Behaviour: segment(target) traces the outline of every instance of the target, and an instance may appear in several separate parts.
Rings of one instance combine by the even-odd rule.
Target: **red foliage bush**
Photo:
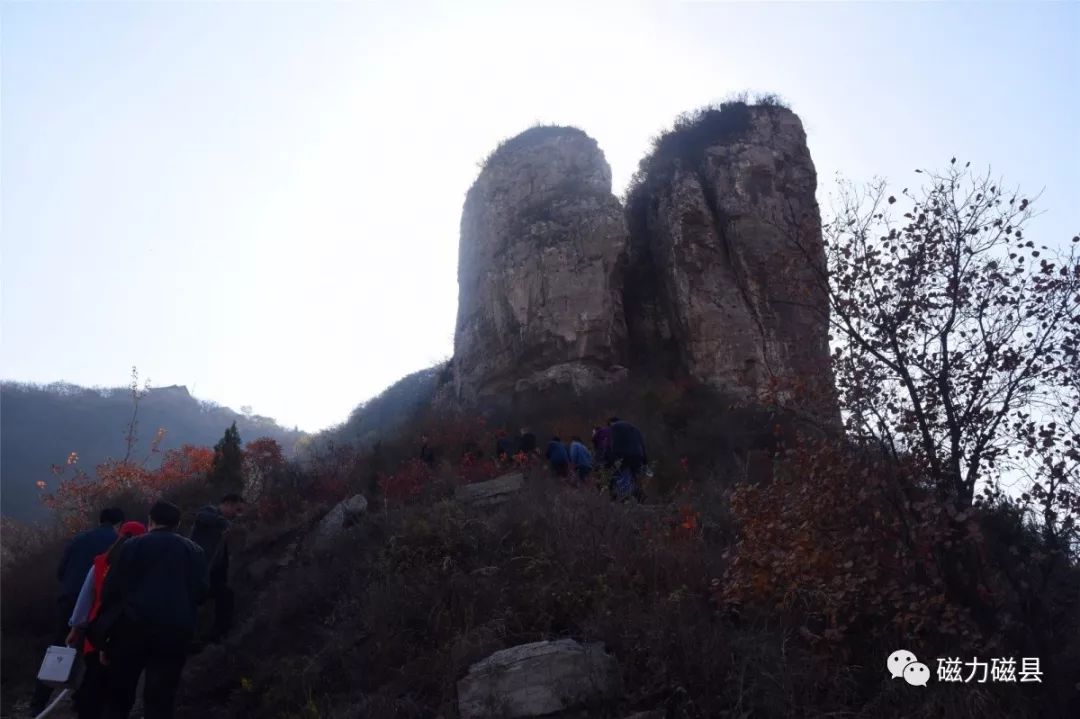
[[[403,502],[418,497],[423,491],[434,480],[434,475],[430,467],[421,460],[414,459],[407,462],[399,468],[397,472],[379,479],[378,485],[386,500],[392,502]]]
[[[498,462],[492,459],[475,458],[472,453],[467,452],[462,458],[457,468],[457,477],[461,483],[466,484],[485,481],[496,478],[502,473]]]
[[[882,635],[893,631],[909,638],[930,632],[973,639],[978,634],[970,609],[949,588],[955,586],[942,553],[958,556],[978,555],[982,540],[975,510],[957,515],[951,503],[917,486],[918,468],[890,466],[865,458],[838,444],[802,445],[787,453],[771,482],[738,487],[730,500],[741,536],[732,551],[721,600],[730,604],[764,604],[777,607],[800,625],[805,636],[837,640],[856,634]]]
[[[83,471],[76,469],[73,477],[62,479],[57,489],[44,497],[45,504],[55,511],[60,522],[71,531],[81,529],[93,514],[120,497],[147,504],[159,497],[189,484],[204,482],[213,460],[213,449],[190,445],[166,451],[158,468],[149,470],[143,463],[130,460],[107,460],[96,467],[97,480],[92,479]],[[66,461],[69,468],[77,465],[77,455],[73,452]],[[54,475],[63,476],[66,468],[54,468]]]

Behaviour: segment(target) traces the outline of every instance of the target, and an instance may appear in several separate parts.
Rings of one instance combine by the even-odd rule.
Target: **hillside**
[[[446,365],[440,364],[433,367],[418,371],[403,377],[378,395],[356,406],[344,423],[328,429],[313,436],[308,446],[314,450],[331,444],[348,444],[360,449],[369,449],[377,443],[396,436],[404,426],[419,417],[430,404]]]
[[[459,248],[459,307],[453,358],[408,376],[355,410],[344,424],[305,440],[301,457],[262,474],[244,515],[230,524],[228,546],[237,620],[223,640],[209,636],[210,605],[199,616],[177,703],[179,716],[206,719],[503,719],[507,717],[638,719],[776,718],[997,719],[1080,716],[1080,386],[1075,382],[1080,346],[1080,249],[1056,256],[1045,246],[1019,257],[1027,199],[1004,198],[997,182],[953,161],[916,194],[874,185],[869,210],[850,198],[838,217],[823,223],[815,197],[817,178],[799,117],[774,103],[731,102],[684,116],[655,142],[624,202],[610,193],[610,170],[597,143],[573,128],[538,128],[504,143],[484,166],[464,204]],[[69,534],[56,530],[5,534],[0,713],[22,719],[34,665],[53,628],[54,567]],[[120,448],[131,407],[127,394],[64,387],[5,389],[4,455],[37,443],[54,463],[93,437]],[[159,423],[174,428],[168,442],[212,443],[234,418],[246,440],[277,425],[197,402],[182,387],[151,392],[139,415],[144,445]],[[161,496],[189,517],[221,493],[202,470],[166,486],[135,478],[140,502]],[[1026,492],[1001,487],[1009,464],[1032,472]],[[1029,405],[1048,413],[1042,426],[1026,413]],[[1019,321],[1009,303],[1032,309]]]
[[[0,486],[3,515],[23,520],[44,517],[47,511],[40,503],[36,481],[43,480],[52,485],[51,464],[62,464],[71,452],[77,452],[80,466],[89,472],[105,458],[122,456],[126,449],[125,439],[133,408],[131,393],[127,388],[95,389],[60,383],[43,386],[4,382],[0,387]],[[234,420],[243,440],[251,440],[264,436],[275,438],[290,456],[303,433],[281,427],[270,418],[244,415],[228,408],[195,399],[183,385],[151,389],[139,404],[137,457],[147,456],[156,431],[161,427],[167,431],[159,448],[164,450],[187,444],[213,446]]]

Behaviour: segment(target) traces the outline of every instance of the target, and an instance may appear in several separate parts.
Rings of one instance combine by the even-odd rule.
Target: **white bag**
[[[55,688],[75,688],[80,680],[82,667],[79,661],[78,652],[75,648],[54,646],[50,646],[47,650],[37,677],[42,683]]]

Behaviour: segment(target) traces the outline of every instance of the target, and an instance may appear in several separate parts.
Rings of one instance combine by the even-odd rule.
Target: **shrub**
[[[776,94],[761,94],[753,97],[748,93],[740,93],[718,104],[710,105],[679,115],[675,120],[671,129],[662,132],[653,138],[649,153],[642,159],[627,188],[624,198],[630,220],[631,232],[639,234],[645,230],[645,218],[649,201],[657,190],[669,182],[677,167],[695,172],[704,159],[706,150],[709,146],[735,138],[749,130],[751,121],[751,107],[787,109],[787,105]]]
[[[778,457],[773,481],[738,487],[731,502],[739,534],[718,597],[726,608],[781,616],[808,644],[856,661],[873,661],[872,652],[886,646],[917,646],[952,656],[1040,656],[1061,665],[1078,651],[1071,637],[1077,628],[1075,591],[1080,584],[1077,568],[1040,538],[1040,534],[1023,526],[1020,512],[1008,503],[983,503],[959,512],[948,495],[935,491],[924,466],[912,460],[898,465],[840,444],[806,442]],[[1047,704],[1069,694],[1071,679],[1060,674],[1044,689]]]
[[[417,458],[406,463],[394,473],[379,480],[379,488],[386,501],[398,503],[419,497],[434,479],[434,474],[426,463]]]

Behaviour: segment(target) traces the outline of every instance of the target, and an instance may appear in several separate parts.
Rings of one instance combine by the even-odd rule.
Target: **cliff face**
[[[748,401],[787,400],[831,423],[837,419],[827,340],[827,299],[819,279],[825,264],[813,166],[800,120],[790,111],[781,107],[733,105],[683,120],[657,143],[654,153],[643,160],[625,211],[611,193],[611,172],[595,141],[576,129],[534,128],[505,143],[494,153],[467,196],[461,223],[458,314],[451,399],[466,406],[528,390],[566,386],[578,391],[621,379],[628,371],[694,380]]]
[[[700,117],[694,127],[658,146],[656,156],[647,158],[628,207],[633,233],[628,271],[627,315],[635,366],[650,365],[671,374],[681,374],[750,401],[776,396],[803,404],[802,408],[831,421],[836,414],[829,363],[827,298],[821,280],[825,262],[816,192],[816,175],[800,120],[793,112],[776,106],[740,107]]]
[[[627,231],[621,206],[611,192],[611,170],[594,140],[573,128],[537,127],[507,142],[494,153],[466,197],[461,224],[459,271],[459,303],[453,364],[453,399],[463,404],[509,398],[512,393],[563,385],[579,390],[620,374],[626,335],[617,265],[626,245]]]

